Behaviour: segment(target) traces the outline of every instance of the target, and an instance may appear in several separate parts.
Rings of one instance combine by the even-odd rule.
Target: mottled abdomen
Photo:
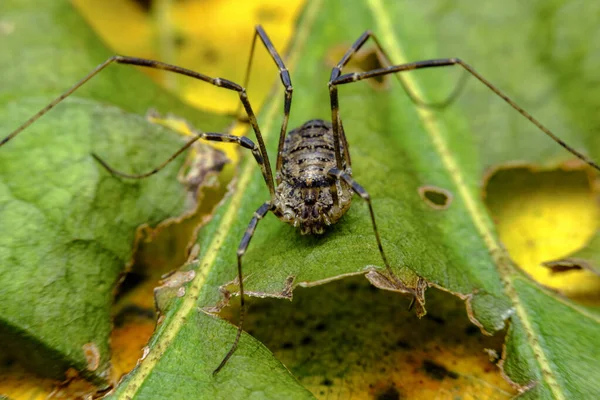
[[[350,206],[353,192],[346,184],[329,175],[328,171],[336,167],[333,134],[331,123],[321,120],[310,120],[300,127],[289,132],[285,140],[282,152],[282,165],[278,177],[275,203],[276,209],[275,214],[282,220],[300,228],[302,234],[322,234],[325,227],[336,222]],[[341,138],[340,153],[345,154],[343,141]]]

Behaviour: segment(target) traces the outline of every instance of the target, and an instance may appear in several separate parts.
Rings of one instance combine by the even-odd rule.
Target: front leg
[[[267,201],[255,212],[249,224],[237,250],[238,272],[238,277],[240,292],[240,315],[238,329],[236,337],[232,346],[219,365],[213,372],[213,376],[217,374],[225,365],[237,348],[242,332],[245,309],[242,269],[242,259],[252,238],[258,223],[267,213],[272,207],[271,201]]]

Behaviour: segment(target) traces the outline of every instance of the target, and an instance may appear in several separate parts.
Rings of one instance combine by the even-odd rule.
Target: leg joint
[[[244,136],[241,136],[239,140],[240,140],[240,145],[245,148],[253,150],[257,147],[256,146],[253,141],[248,138]]]
[[[236,91],[240,92],[244,91],[245,92],[244,88],[238,84],[229,80],[222,78],[214,78],[213,83],[217,86],[222,87]]]

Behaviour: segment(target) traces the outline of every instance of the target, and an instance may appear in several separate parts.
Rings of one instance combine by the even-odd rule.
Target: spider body
[[[331,123],[323,120],[310,120],[301,126],[289,132],[284,143],[281,156],[282,160],[281,168],[276,177],[278,184],[275,189],[275,197],[273,203],[273,212],[279,219],[298,228],[302,234],[322,234],[326,227],[337,222],[350,207],[352,197],[354,193],[349,185],[328,173],[336,167],[333,133]],[[340,153],[347,154],[347,146],[341,143]],[[343,166],[346,173],[351,176],[350,169],[344,161]]]

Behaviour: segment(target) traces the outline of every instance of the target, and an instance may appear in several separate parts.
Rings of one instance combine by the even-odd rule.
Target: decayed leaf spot
[[[185,285],[189,282],[193,280],[196,274],[194,270],[190,270],[188,271],[177,271],[171,274],[162,281],[160,285],[154,289],[154,299],[156,308],[161,314],[165,313],[167,308],[175,297],[183,297],[185,294]]]
[[[94,371],[98,368],[100,361],[100,353],[98,348],[96,344],[92,343],[87,343],[82,346],[87,363],[87,369],[90,371]]]
[[[423,363],[423,369],[428,375],[437,380],[442,380],[448,377],[454,379],[458,379],[459,375],[457,373],[450,371],[442,365],[430,360],[424,360]]]
[[[147,346],[146,345],[143,349],[143,352],[141,357],[140,360],[144,360],[146,358],[150,351],[150,348]]]
[[[453,197],[452,193],[445,189],[434,186],[426,185],[422,186],[418,189],[419,194],[424,201],[431,207],[435,209],[442,210],[448,208],[452,202]]]
[[[162,287],[177,288],[193,280],[197,272],[193,270],[188,271],[177,271],[170,275],[163,281],[158,289]]]
[[[400,393],[396,387],[392,386],[390,386],[382,392],[376,394],[375,399],[378,400],[399,400],[402,398]]]
[[[147,13],[148,13],[151,11],[152,5],[152,1],[150,0],[133,0],[134,3],[138,5],[141,9],[143,11]]]

